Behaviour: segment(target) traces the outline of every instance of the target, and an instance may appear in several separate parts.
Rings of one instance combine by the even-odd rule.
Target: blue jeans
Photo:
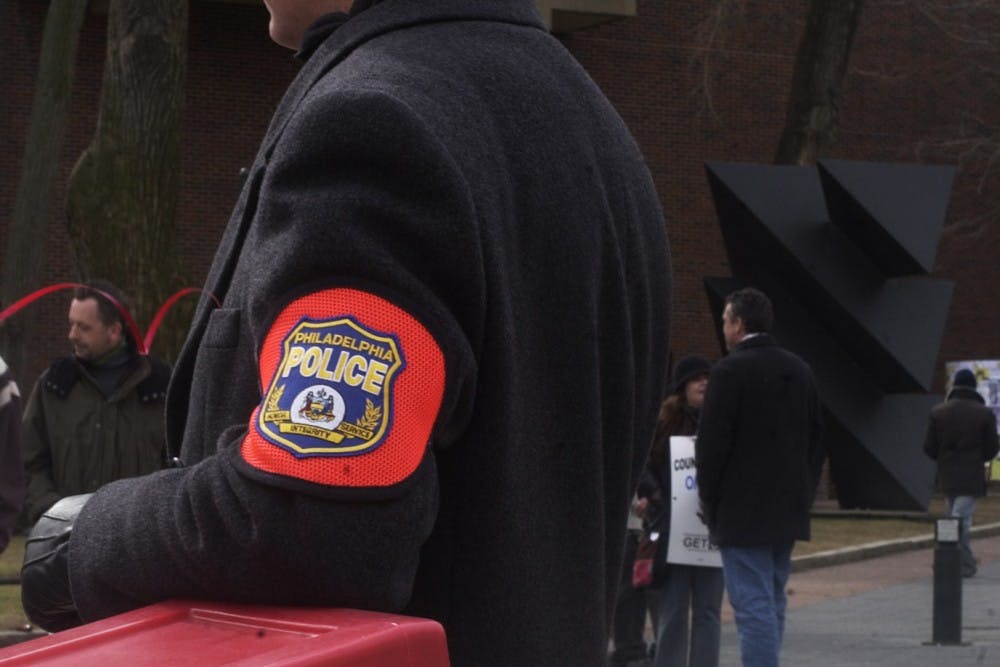
[[[977,565],[971,549],[970,542],[972,522],[972,518],[976,503],[976,498],[972,496],[958,496],[946,498],[948,516],[961,519],[961,534],[960,541],[962,553],[962,576],[972,576],[977,571]]]
[[[785,588],[790,573],[792,544],[745,547],[721,547],[720,552],[722,557],[726,588],[733,608],[738,633],[742,666],[747,667],[778,667],[780,651],[783,636],[787,598]]]
[[[719,663],[719,648],[721,629],[720,620],[721,604],[724,586],[723,571],[719,568],[671,564],[667,566],[665,579],[659,592],[657,639],[654,667],[717,667]],[[691,616],[690,643],[690,655],[688,650],[689,642],[689,611]]]

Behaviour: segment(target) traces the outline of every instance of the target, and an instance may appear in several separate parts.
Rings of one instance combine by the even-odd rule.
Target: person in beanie
[[[951,389],[944,402],[932,407],[923,448],[927,456],[937,462],[939,483],[946,500],[949,516],[961,519],[962,576],[973,577],[977,570],[977,563],[970,546],[970,531],[977,498],[986,494],[984,463],[995,457],[1000,449],[998,439],[996,418],[976,389],[977,383],[974,373],[968,369],[961,369],[955,373]]]
[[[697,587],[693,635],[700,639],[706,636],[703,627],[712,627],[711,596],[704,595],[706,587],[699,585],[705,578],[701,568],[667,565],[665,547],[670,526],[671,474],[669,468],[671,435],[694,435],[711,364],[701,355],[688,355],[677,363],[670,381],[669,394],[660,405],[654,442],[629,517],[641,520],[640,530],[629,529],[626,543],[626,553],[614,617],[613,634],[614,648],[609,661],[610,667],[639,667],[651,664],[644,638],[647,610],[653,621],[655,637],[654,648],[668,641],[671,645],[655,652],[656,664],[672,664],[669,656],[684,655],[683,665],[687,664],[688,617],[693,589]],[[632,584],[633,565],[641,532],[659,534],[652,587],[635,589]],[[714,616],[715,638],[715,662],[692,662],[692,664],[716,664],[718,655],[719,608],[721,604],[722,580],[720,576]],[[662,605],[668,605],[669,627],[663,628]],[[664,581],[674,582],[668,596],[664,594]],[[713,646],[712,641],[693,641],[699,646]],[[692,648],[692,655],[699,655],[701,648]]]
[[[640,486],[641,493],[650,500],[646,515],[652,529],[659,532],[664,548],[657,555],[653,596],[656,601],[656,645],[653,665],[659,667],[715,667],[719,662],[720,615],[724,584],[722,570],[718,568],[665,563],[665,548],[670,531],[671,500],[670,440],[672,436],[695,435],[712,365],[701,355],[689,355],[681,359],[675,366],[671,381],[670,394],[662,404],[647,474]]]
[[[742,665],[749,667],[778,667],[787,601],[785,587],[789,575],[794,541],[810,539],[810,512],[825,457],[822,432],[821,405],[815,379],[809,366],[798,356],[780,347],[769,332],[773,322],[773,307],[768,296],[753,287],[735,291],[727,297],[722,318],[723,335],[729,354],[717,363],[711,373],[695,445],[698,490],[703,518],[721,554],[726,586],[737,627]]]
[[[669,243],[657,192],[640,150],[611,103],[543,22],[535,0],[266,0],[271,38],[304,61],[276,111],[229,220],[204,287],[221,305],[203,298],[175,366],[167,401],[167,441],[184,466],[107,484],[83,503],[68,539],[53,534],[51,550],[22,569],[22,596],[37,601],[35,618],[52,625],[98,619],[173,597],[260,604],[359,608],[436,619],[445,629],[452,666],[602,665],[623,558],[629,504],[649,450],[668,375],[670,300]]]

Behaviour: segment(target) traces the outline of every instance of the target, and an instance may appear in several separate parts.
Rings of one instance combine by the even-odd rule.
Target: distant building
[[[649,160],[667,218],[675,260],[673,349],[719,356],[702,277],[730,273],[703,165],[706,160],[761,163],[772,160],[784,119],[792,70],[807,4],[793,0],[746,2],[743,14],[724,18],[710,46],[706,28],[715,3],[698,0],[536,0],[557,34],[617,106]],[[192,285],[200,285],[241,184],[240,169],[253,161],[258,142],[285,86],[298,69],[297,61],[267,38],[265,8],[255,0],[192,0],[190,7],[189,52],[177,240]],[[871,2],[865,8],[845,84],[839,132],[828,157],[889,162],[952,161],[947,154],[934,150],[934,139],[958,136],[951,129],[972,116],[985,126],[1000,127],[1000,103],[957,54],[958,47],[912,6]],[[987,162],[962,165],[953,189],[948,222],[966,221],[945,230],[934,275],[958,280],[937,374],[936,387],[944,388],[943,361],[957,358],[1000,358],[1000,314],[992,292],[976,286],[1000,283],[1000,226],[981,216],[988,202],[1000,203],[1000,169],[987,173]],[[0,128],[0,247],[4,246],[15,195],[29,118],[47,2],[11,0],[0,5]],[[94,2],[82,32],[57,200],[63,199],[66,176],[94,130],[104,56],[104,2]],[[21,377],[35,377],[55,354],[65,349],[65,306],[59,298],[32,305],[38,315],[37,352],[31,368],[17,370]],[[64,226],[58,218],[51,223],[43,284],[74,279]]]

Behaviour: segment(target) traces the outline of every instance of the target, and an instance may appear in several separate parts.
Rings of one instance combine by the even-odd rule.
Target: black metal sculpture
[[[707,170],[733,277],[704,279],[714,313],[721,313],[724,296],[740,286],[753,285],[767,292],[775,303],[774,333],[780,342],[810,363],[821,387],[832,476],[842,508],[927,509],[936,469],[921,449],[928,411],[942,397],[929,393],[951,299],[954,283],[925,277],[932,269],[954,174],[953,167],[823,161],[816,167],[708,163]]]

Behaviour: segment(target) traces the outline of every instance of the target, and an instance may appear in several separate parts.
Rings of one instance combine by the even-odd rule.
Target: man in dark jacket
[[[825,456],[822,440],[821,409],[814,377],[809,367],[799,357],[779,347],[769,333],[774,315],[770,299],[757,289],[746,288],[728,295],[722,319],[723,335],[730,354],[717,363],[711,372],[696,443],[697,483],[705,521],[721,551],[726,587],[736,620],[743,664],[758,667],[778,665],[786,605],[785,589],[794,540],[809,540],[809,514]]]
[[[168,442],[187,467],[107,485],[85,503],[69,542],[69,574],[76,611],[88,621],[169,597],[356,607],[438,618],[447,631],[452,665],[601,665],[622,558],[629,501],[648,449],[665,384],[669,321],[669,253],[659,201],[637,145],[603,94],[541,22],[533,0],[356,1],[349,14],[320,14],[349,7],[343,0],[268,0],[272,36],[307,60],[281,103],[252,167],[207,279],[206,289],[221,301],[219,309],[202,302],[177,363],[168,401]]]
[[[124,298],[115,286],[101,279],[75,289],[68,313],[71,355],[57,357],[38,379],[25,406],[21,438],[22,456],[27,478],[25,513],[31,524],[61,497],[90,492],[113,480],[146,474],[163,468],[166,457],[164,405],[170,373],[168,365],[150,356],[138,354],[119,307]]]
[[[937,462],[939,482],[946,499],[949,516],[961,518],[962,575],[971,578],[978,568],[970,546],[970,533],[976,500],[986,494],[984,463],[994,458],[1000,449],[995,416],[976,389],[977,383],[974,373],[968,369],[960,369],[954,376],[952,389],[944,402],[931,409],[923,450],[929,457]]]
[[[4,551],[8,545],[21,511],[25,490],[25,483],[21,465],[20,438],[21,405],[19,388],[6,362],[0,356],[0,552]],[[0,312],[4,309],[0,303]],[[1,327],[4,320],[0,320]]]

